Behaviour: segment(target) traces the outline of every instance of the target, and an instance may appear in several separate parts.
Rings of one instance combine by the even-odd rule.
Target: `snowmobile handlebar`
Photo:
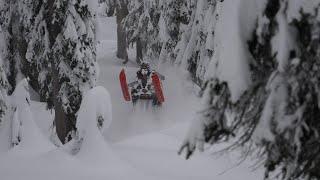
[[[153,70],[152,73],[156,73],[158,76],[160,80],[165,80],[165,76]],[[136,81],[138,80],[134,81],[128,84],[128,87],[132,87],[140,82]]]

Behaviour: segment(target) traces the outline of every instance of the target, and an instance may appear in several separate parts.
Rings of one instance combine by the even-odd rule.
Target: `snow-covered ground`
[[[247,161],[238,166],[234,167],[239,160],[239,153],[234,153],[221,156],[214,156],[208,153],[196,154],[187,160],[177,154],[180,145],[199,104],[199,100],[196,96],[195,89],[177,70],[171,67],[161,67],[157,70],[166,77],[164,84],[165,103],[161,110],[151,112],[139,107],[133,112],[132,104],[123,101],[118,76],[121,69],[125,68],[129,81],[133,79],[138,66],[132,61],[125,65],[115,57],[116,47],[116,32],[115,19],[107,18],[101,21],[101,39],[98,50],[100,73],[99,85],[104,86],[111,94],[113,120],[110,127],[104,132],[104,140],[99,140],[99,150],[87,152],[86,158],[71,155],[62,148],[53,148],[49,151],[40,152],[36,154],[28,152],[18,152],[0,153],[0,180],[7,180],[52,180],[68,180],[72,179],[83,180],[103,180],[108,179],[113,180],[117,179],[122,180],[149,180],[153,179],[166,180],[237,180],[241,179],[252,180],[262,179],[262,170],[253,171],[250,167],[253,163]],[[32,107],[36,122],[45,136],[50,137],[50,126],[53,116],[50,112],[46,111],[44,104],[33,102]],[[130,51],[130,58],[134,59],[134,52]]]

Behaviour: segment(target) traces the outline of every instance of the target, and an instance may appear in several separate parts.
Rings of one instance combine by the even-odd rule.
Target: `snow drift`
[[[54,147],[43,135],[38,127],[35,123],[33,113],[31,112],[30,105],[31,100],[30,99],[28,79],[24,79],[19,82],[13,94],[10,98],[11,102],[11,107],[12,113],[8,113],[6,122],[5,122],[1,136],[1,140],[4,141],[5,147],[2,148],[2,151],[8,150],[13,147],[13,149],[9,152],[26,154],[33,153],[39,153],[48,151]]]
[[[111,99],[108,91],[103,87],[96,87],[88,91],[86,94],[85,94],[78,113],[77,123],[78,135],[78,143],[75,145],[80,145],[78,153],[76,154],[76,158],[85,162],[91,165],[106,169],[112,175],[122,176],[123,172],[136,174],[135,170],[126,163],[119,158],[112,150],[105,140],[102,134],[104,130],[105,130],[109,127],[112,120],[112,114]]]

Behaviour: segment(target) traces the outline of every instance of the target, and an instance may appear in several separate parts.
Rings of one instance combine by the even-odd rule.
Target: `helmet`
[[[142,62],[140,66],[141,69],[148,69],[149,71],[150,67],[149,64],[146,62]]]

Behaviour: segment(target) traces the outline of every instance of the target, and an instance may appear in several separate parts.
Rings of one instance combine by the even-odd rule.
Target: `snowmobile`
[[[164,96],[163,94],[161,80],[165,80],[164,76],[154,71],[151,71],[149,65],[146,63],[142,63],[138,72],[137,71],[137,76],[136,81],[134,81],[128,84],[126,78],[125,70],[123,68],[119,75],[122,92],[124,97],[125,101],[132,101],[132,102],[134,106],[140,101],[145,101],[150,102],[151,100],[153,107],[160,106],[164,103]]]

